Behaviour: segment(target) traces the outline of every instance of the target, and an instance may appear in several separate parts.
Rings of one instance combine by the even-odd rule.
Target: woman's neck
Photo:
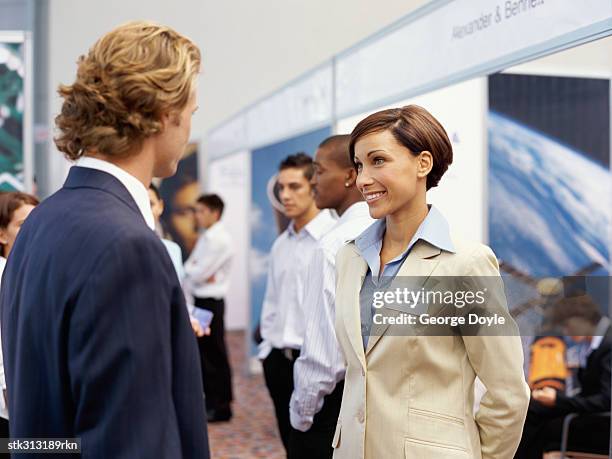
[[[396,256],[404,251],[414,236],[419,227],[426,217],[429,211],[425,199],[420,202],[411,204],[386,217],[386,227],[385,234],[383,238],[383,248],[386,253]]]

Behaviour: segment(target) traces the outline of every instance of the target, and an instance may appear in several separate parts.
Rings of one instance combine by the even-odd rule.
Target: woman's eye
[[[382,158],[375,158],[373,162],[374,165],[382,165],[384,163],[384,159]]]
[[[357,171],[361,171],[362,167],[362,164],[360,163],[356,163],[356,167]]]

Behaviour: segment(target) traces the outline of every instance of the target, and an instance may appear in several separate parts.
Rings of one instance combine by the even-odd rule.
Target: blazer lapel
[[[351,305],[357,305],[357,307],[343,308],[344,317],[344,321],[350,341],[359,360],[365,369],[365,357],[361,329],[360,306],[360,292],[362,284],[367,272],[368,266],[366,261],[355,251],[354,261],[349,266],[350,271],[348,279],[354,279],[359,281],[353,282],[354,290],[349,293],[351,300]]]
[[[415,244],[402,265],[396,277],[422,277],[418,286],[420,288],[438,265],[439,261],[436,257],[440,254],[441,250],[425,241],[419,239]],[[388,323],[384,324],[373,324],[370,334],[365,355],[369,354],[389,327]],[[401,312],[389,309],[385,309],[385,316],[397,316]]]

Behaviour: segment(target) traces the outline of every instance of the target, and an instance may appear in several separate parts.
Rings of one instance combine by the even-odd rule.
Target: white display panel
[[[452,231],[472,240],[485,242],[486,213],[485,215],[486,189],[485,183],[486,175],[486,78],[478,78],[406,100],[356,116],[339,120],[337,124],[337,134],[349,134],[357,123],[371,113],[387,108],[398,107],[415,103],[425,108],[442,123],[450,138],[453,146],[453,162],[441,180],[439,185],[427,193],[428,202],[436,205],[449,221]]]
[[[235,152],[243,148],[247,145],[246,116],[241,113],[225,122],[221,125],[209,131],[207,138],[207,153],[210,160],[217,158],[230,153]]]
[[[228,330],[248,329],[249,293],[248,282],[249,276],[248,265],[249,243],[249,228],[250,178],[251,174],[250,151],[242,151],[210,162],[208,173],[209,180],[206,189],[207,193],[216,193],[223,199],[225,206],[222,222],[231,235],[234,243],[235,254],[232,263],[230,285],[230,290],[226,298],[225,325]]]
[[[249,148],[253,148],[275,142],[287,137],[319,127],[330,123],[332,116],[332,65],[329,63],[308,74],[303,78],[284,88],[273,95],[248,108],[246,112],[247,139]]]
[[[612,9],[609,0],[567,0],[547,1],[541,0],[525,1],[455,0],[426,13],[394,30],[342,54],[337,58],[336,81],[336,104],[338,116],[345,116],[405,94],[424,92],[425,88],[438,87],[459,75],[474,72],[480,74],[496,68],[496,64],[511,60],[513,56],[534,54],[554,45],[559,46],[570,40],[570,33],[580,37],[580,30],[597,24],[609,24],[612,17]]]

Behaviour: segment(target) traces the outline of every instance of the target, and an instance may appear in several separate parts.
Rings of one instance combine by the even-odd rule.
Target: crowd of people
[[[179,246],[166,235],[159,221],[165,206],[152,178],[172,176],[190,137],[191,116],[197,108],[197,76],[202,62],[196,44],[168,27],[145,22],[125,24],[102,37],[79,62],[76,81],[59,89],[64,102],[57,120],[57,148],[75,163],[62,189],[43,201],[22,192],[0,193],[0,231],[2,283],[0,303],[3,361],[0,374],[0,437],[80,438],[83,457],[118,458],[209,458],[207,422],[228,422],[232,417],[232,376],[225,336],[224,316],[234,245],[222,222],[225,203],[217,194],[202,194],[193,205],[199,238],[185,262]],[[393,322],[379,323],[370,293],[402,278],[421,279],[419,289],[436,277],[466,276],[500,278],[498,261],[489,247],[457,236],[439,209],[427,203],[427,191],[437,186],[453,160],[452,146],[444,127],[425,108],[413,105],[377,112],[360,121],[350,135],[334,135],[322,141],[312,157],[305,153],[289,154],[278,166],[277,189],[289,226],[274,241],[269,258],[266,290],[261,315],[258,354],[287,458],[537,458],[559,446],[562,423],[566,413],[594,414],[609,411],[612,330],[597,306],[582,297],[562,302],[555,310],[554,321],[568,335],[581,336],[590,343],[580,375],[581,393],[571,396],[548,387],[531,390],[524,377],[522,341],[502,295],[489,297],[485,310],[504,319],[512,333],[492,334],[481,328],[448,327],[443,333],[398,333]],[[608,450],[609,425],[596,416],[585,416],[569,442],[580,449]],[[477,399],[474,389],[478,378],[487,390]],[[604,442],[583,441],[595,431]],[[402,311],[388,307],[393,317]]]

